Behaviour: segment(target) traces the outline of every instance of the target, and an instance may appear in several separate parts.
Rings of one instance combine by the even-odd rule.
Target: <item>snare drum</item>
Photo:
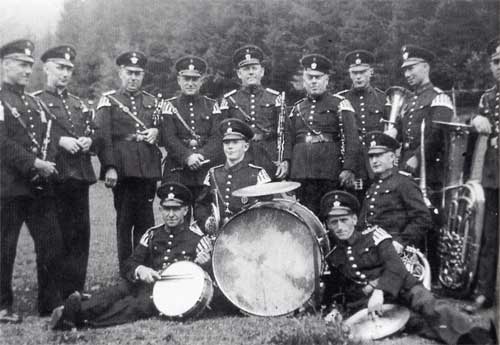
[[[161,279],[154,283],[152,298],[154,305],[161,314],[170,318],[179,318],[195,317],[202,313],[209,304],[213,295],[213,287],[211,278],[203,269],[193,262],[187,261],[180,261],[172,264],[161,273]]]
[[[261,316],[276,316],[288,314],[303,306],[319,289],[319,276],[324,266],[323,253],[330,251],[328,238],[320,221],[310,210],[293,200],[275,199],[271,201],[258,202],[237,214],[226,223],[215,243],[212,260],[214,276],[219,288],[232,303],[245,313]]]

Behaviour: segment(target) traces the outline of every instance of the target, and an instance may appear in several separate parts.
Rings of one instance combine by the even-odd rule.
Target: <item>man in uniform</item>
[[[345,62],[348,67],[349,75],[352,82],[352,87],[337,94],[349,100],[355,111],[360,143],[360,151],[357,162],[355,190],[359,201],[363,199],[365,191],[373,178],[373,173],[369,166],[367,154],[367,144],[365,140],[367,133],[375,130],[384,131],[384,120],[386,120],[389,111],[386,101],[386,96],[385,92],[371,85],[371,81],[374,71],[371,65],[375,62],[375,58],[372,53],[365,50],[354,50],[345,55]]]
[[[480,252],[474,304],[466,309],[470,312],[493,305],[495,294],[496,271],[498,256],[498,180],[498,143],[500,112],[500,38],[488,42],[487,51],[490,61],[490,68],[495,81],[495,86],[489,89],[482,95],[479,105],[479,114],[473,118],[471,123],[479,134],[488,135],[488,145],[484,161],[482,184],[485,194],[485,211],[483,233]]]
[[[394,300],[406,306],[423,317],[422,328],[419,332],[424,336],[436,339],[448,344],[464,343],[462,339],[470,336],[469,332],[472,328],[469,319],[455,310],[445,301],[435,299],[431,292],[425,288],[405,267],[394,246],[391,236],[381,228],[362,228],[355,230],[359,205],[357,200],[353,195],[343,191],[333,191],[326,194],[321,201],[321,213],[325,219],[326,229],[328,234],[335,246],[327,256],[328,265],[337,278],[331,292],[336,292],[335,289],[341,289],[341,293],[348,305],[354,302],[359,306],[366,305],[369,313],[375,318],[382,314],[382,307],[385,300]],[[325,296],[330,304],[332,296]],[[334,310],[333,314],[338,314],[339,310]]]
[[[181,95],[167,100],[163,106],[164,122],[164,132],[163,137],[168,154],[165,163],[163,175],[163,181],[178,181],[190,188],[196,200],[203,187],[203,180],[209,168],[222,162],[221,143],[217,133],[221,115],[217,102],[199,93],[207,67],[205,60],[195,56],[186,56],[179,59],[175,64],[178,75],[177,80],[181,90]]]
[[[447,157],[447,148],[444,131],[437,125],[433,123],[434,120],[450,122],[453,116],[453,105],[449,97],[441,90],[432,84],[429,77],[430,65],[436,58],[433,53],[423,48],[412,45],[404,45],[402,49],[403,62],[402,66],[403,72],[412,93],[405,97],[402,108],[402,114],[396,123],[395,130],[391,130],[390,135],[396,137],[402,144],[401,155],[399,161],[399,167],[415,176],[420,176],[421,156],[420,150],[421,144],[421,124],[425,118],[425,161],[427,185],[431,192],[430,197],[432,204],[436,206],[440,204],[441,189],[444,183],[443,179],[444,173],[444,161]]]
[[[46,88],[35,93],[46,105],[53,118],[53,132],[58,138],[58,149],[55,161],[58,172],[58,178],[54,186],[57,206],[59,224],[62,230],[65,262],[68,266],[62,283],[63,299],[76,290],[82,291],[85,283],[89,251],[90,235],[89,194],[89,186],[97,181],[91,162],[90,150],[93,143],[93,129],[91,113],[82,100],[68,91],[67,86],[72,77],[76,52],[72,46],[63,45],[48,49],[40,58],[44,63],[44,71],[47,76]]]
[[[0,92],[0,194],[1,198],[0,229],[0,322],[20,322],[22,318],[12,310],[13,301],[12,280],[17,244],[21,226],[25,222],[34,241],[36,255],[38,286],[38,311],[42,317],[49,314],[51,310],[62,302],[59,285],[61,268],[62,241],[58,223],[53,192],[48,178],[57,174],[56,165],[53,161],[53,148],[51,144],[50,132],[46,116],[40,105],[40,100],[26,93],[25,90],[32,72],[34,44],[28,40],[18,40],[9,43],[0,48],[0,56],[2,64],[2,86]]]
[[[141,239],[133,254],[126,261],[124,267],[125,276],[118,285],[103,290],[83,301],[80,294],[76,292],[71,295],[62,306],[55,309],[52,314],[51,328],[55,330],[63,330],[75,327],[106,327],[125,323],[151,317],[159,314],[154,305],[151,297],[154,284],[161,276],[161,271],[167,268],[171,264],[180,260],[192,261],[203,266],[209,264],[211,247],[204,246],[207,242],[199,228],[189,222],[188,212],[193,200],[191,193],[187,187],[177,183],[167,183],[160,186],[157,193],[160,200],[160,213],[164,223],[148,229]]]
[[[155,97],[141,89],[147,57],[142,53],[137,51],[130,51],[120,55],[116,60],[118,66],[121,83],[120,89],[104,93],[97,107],[96,121],[102,146],[98,153],[102,168],[100,177],[105,179],[105,185],[109,188],[113,188],[114,204],[117,214],[116,218],[117,232],[118,257],[120,266],[120,271],[123,275],[123,263],[130,255],[144,232],[154,224],[153,203],[157,180],[161,179],[161,153],[156,145],[158,134],[159,119],[158,115],[160,111]]]
[[[248,157],[249,161],[265,168],[269,175],[277,179],[284,179],[288,172],[288,161],[278,162],[277,147],[277,132],[280,109],[282,100],[277,91],[262,86],[261,82],[266,69],[261,65],[265,55],[259,47],[252,45],[246,45],[236,50],[233,56],[233,62],[236,68],[237,75],[241,82],[241,89],[233,90],[225,94],[221,102],[220,108],[224,118],[237,118],[243,120],[252,128],[254,135]]]
[[[293,148],[286,152],[285,158],[291,162],[291,179],[302,183],[297,195],[301,203],[317,214],[319,210],[319,202],[322,195],[328,191],[339,187],[352,188],[354,181],[354,172],[356,168],[356,155],[359,149],[359,138],[356,126],[354,110],[349,101],[341,96],[330,94],[327,90],[331,65],[330,60],[319,54],[305,55],[301,60],[303,71],[303,84],[308,96],[295,103],[287,123],[286,141]]]
[[[249,149],[250,145],[250,141],[254,134],[253,129],[241,120],[230,118],[222,121],[219,126],[219,130],[221,134],[223,143],[223,148],[226,159],[225,164],[213,167],[209,171],[205,179],[206,188],[197,207],[196,217],[201,224],[205,224],[205,233],[212,233],[219,224],[215,224],[215,217],[219,218],[223,224],[227,222],[230,217],[242,209],[245,204],[250,201],[246,198],[239,198],[232,195],[232,192],[238,189],[252,185],[269,182],[270,178],[263,168],[250,163],[245,158],[246,153]],[[215,215],[211,214],[211,203],[218,205],[219,214]]]
[[[370,167],[374,173],[375,178],[373,183],[367,191],[360,214],[360,223],[362,227],[379,226],[383,228],[399,243],[403,245],[409,244],[425,250],[425,238],[432,225],[430,213],[423,199],[422,193],[414,180],[407,173],[399,172],[394,168],[395,152],[399,147],[399,143],[393,138],[379,131],[368,132],[366,137]]]

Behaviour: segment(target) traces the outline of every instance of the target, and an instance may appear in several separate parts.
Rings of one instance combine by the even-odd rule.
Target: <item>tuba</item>
[[[431,272],[430,265],[424,254],[419,250],[412,246],[406,246],[400,254],[401,259],[406,268],[426,289],[431,290]]]
[[[404,88],[399,86],[393,86],[386,90],[386,94],[388,98],[388,102],[391,106],[390,110],[389,119],[383,121],[386,122],[384,131],[388,131],[394,128],[395,123],[397,119],[400,115],[402,107],[404,102],[404,98],[408,91]]]

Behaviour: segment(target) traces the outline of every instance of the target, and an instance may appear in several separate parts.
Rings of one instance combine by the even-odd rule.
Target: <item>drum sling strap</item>
[[[130,117],[137,123],[145,130],[149,129],[148,128],[144,123],[143,121],[142,121],[130,111],[130,109],[117,99],[114,97],[110,95],[105,96],[112,101],[126,114]]]
[[[252,119],[251,116],[246,113],[238,104],[232,96],[229,96],[228,99],[232,102],[236,109],[238,109],[240,112],[244,117],[246,121],[247,122],[251,122]],[[257,128],[264,133],[268,134],[272,131],[265,128],[264,128],[257,123],[256,122],[254,123],[256,127]]]
[[[224,199],[223,196],[217,183],[215,176],[214,170],[210,168],[209,172],[214,184],[214,186],[213,190],[215,191],[214,195],[216,198],[216,200],[214,200],[216,203],[218,207],[219,204],[218,200],[220,197],[220,199],[223,203]],[[225,213],[229,215],[231,212],[228,207],[227,205],[223,213]]]
[[[171,109],[173,113],[182,125],[190,134],[195,140],[199,141],[201,138],[201,136],[196,133],[186,122],[182,117],[179,112],[177,108],[170,102],[169,102],[171,106]]]
[[[22,120],[21,116],[16,108],[11,106],[8,102],[4,101],[3,101],[5,105],[12,115],[26,132],[32,143],[38,150],[41,150],[41,146],[34,136],[29,130],[27,125],[23,119]]]

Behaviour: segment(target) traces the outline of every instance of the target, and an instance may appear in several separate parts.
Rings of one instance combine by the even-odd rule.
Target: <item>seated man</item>
[[[381,132],[373,131],[366,134],[366,139],[370,166],[375,176],[372,184],[367,191],[359,216],[361,227],[376,225],[382,227],[398,242],[404,245],[409,244],[424,250],[424,242],[426,234],[432,227],[431,215],[424,201],[422,193],[416,183],[407,173],[399,172],[394,168],[395,152],[399,146],[396,140]]]
[[[430,291],[424,288],[417,280],[405,267],[394,247],[391,236],[380,227],[372,227],[355,230],[358,219],[356,215],[359,208],[359,203],[353,195],[343,191],[331,191],[324,196],[321,201],[321,213],[325,219],[326,229],[334,247],[331,252],[327,254],[326,260],[335,279],[335,286],[341,288],[345,303],[353,305],[355,301],[359,309],[367,304],[368,312],[374,317],[381,314],[383,302],[387,299],[392,299],[409,308],[423,317],[423,334],[449,344],[461,343],[461,336],[468,336],[472,326],[466,317],[455,310],[444,301],[435,299]],[[333,293],[337,292],[327,286],[325,297],[327,302],[331,304]]]
[[[57,308],[52,312],[51,328],[55,330],[60,329],[70,329],[74,327],[105,327],[120,324],[154,316],[159,314],[155,307],[151,298],[153,286],[156,280],[160,279],[160,271],[166,268],[171,264],[180,260],[192,260],[201,265],[206,265],[210,260],[211,246],[202,233],[194,224],[189,225],[188,211],[192,201],[192,194],[184,185],[176,183],[165,183],[159,187],[157,194],[160,200],[160,212],[164,223],[147,230],[133,254],[126,260],[125,265],[126,278],[117,285],[104,290],[92,296],[87,300],[82,300],[81,296],[77,291],[69,296],[64,305]]]
[[[196,210],[196,218],[200,224],[205,224],[205,233],[213,233],[214,221],[214,216],[219,217],[223,224],[233,215],[239,211],[245,204],[250,201],[246,198],[240,198],[232,196],[232,192],[238,189],[252,185],[263,183],[270,182],[270,178],[264,169],[248,162],[246,158],[246,153],[250,146],[250,141],[254,134],[250,126],[241,120],[233,118],[229,118],[222,121],[219,126],[223,143],[223,149],[226,160],[225,164],[213,167],[209,171],[204,182],[206,188],[200,197]],[[218,205],[219,215],[211,215],[211,203]]]

